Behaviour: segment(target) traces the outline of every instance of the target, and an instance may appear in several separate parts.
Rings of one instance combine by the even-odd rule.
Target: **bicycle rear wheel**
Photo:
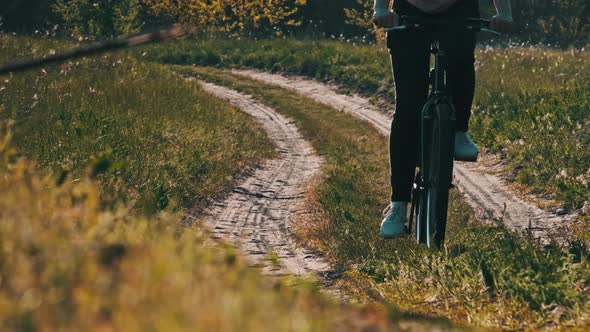
[[[423,136],[421,168],[423,187],[419,200],[417,227],[417,241],[431,247],[440,247],[444,244],[447,216],[449,190],[451,186],[452,177],[454,138],[454,122],[452,118],[452,107],[447,104],[436,104],[429,117],[423,120],[422,126]]]

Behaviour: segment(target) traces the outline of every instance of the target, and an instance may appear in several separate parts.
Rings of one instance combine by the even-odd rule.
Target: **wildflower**
[[[575,178],[579,183],[583,185],[587,185],[588,183],[588,181],[585,175],[583,174],[581,175],[580,175]]]
[[[554,177],[557,179],[566,179],[568,177],[567,170],[563,169]]]

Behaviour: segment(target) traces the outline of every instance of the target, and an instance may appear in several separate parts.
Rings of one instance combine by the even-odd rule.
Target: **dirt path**
[[[320,170],[323,160],[317,155],[309,142],[305,140],[291,120],[279,114],[269,107],[259,104],[251,97],[217,85],[201,82],[205,91],[219,98],[224,99],[248,114],[261,124],[280,155],[277,159],[269,160],[262,164],[252,175],[241,181],[230,196],[214,204],[207,212],[206,222],[210,225],[214,238],[220,238],[236,245],[239,251],[255,266],[259,266],[265,274],[275,276],[289,275],[300,276],[321,275],[330,271],[330,266],[315,252],[296,246],[291,235],[289,220],[298,214],[306,212],[304,206],[306,189],[312,179],[320,174]]]
[[[318,276],[322,292],[343,302],[342,309],[348,311],[347,325],[343,325],[343,330],[366,331],[442,331],[455,330],[448,322],[415,315],[390,321],[386,318],[389,314],[385,308],[375,304],[362,310],[357,307],[345,305],[350,299],[348,295],[332,285],[334,270],[318,253],[296,246],[290,231],[290,219],[301,213],[309,213],[305,209],[305,193],[313,179],[320,174],[323,159],[317,155],[311,144],[303,138],[293,121],[279,114],[272,109],[257,102],[250,96],[210,83],[200,82],[205,91],[217,97],[228,101],[242,111],[252,116],[265,130],[269,139],[280,154],[279,158],[267,161],[258,167],[252,175],[244,179],[234,188],[233,193],[223,200],[212,205],[205,214],[205,220],[212,232],[212,237],[231,242],[253,265],[261,268],[264,274],[272,276],[293,275],[299,277]]]
[[[487,173],[485,167],[477,164],[457,162],[455,166],[455,180],[459,189],[464,195],[467,201],[476,211],[481,219],[501,222],[511,229],[518,231],[530,231],[533,236],[545,242],[550,238],[562,238],[562,227],[568,220],[568,218],[545,211],[530,203],[524,201],[512,193],[498,176]],[[356,95],[344,95],[337,92],[335,87],[300,77],[290,77],[251,70],[234,70],[233,73],[245,76],[295,91],[315,100],[341,111],[348,112],[370,123],[383,135],[389,136],[391,117],[378,109],[366,99]]]

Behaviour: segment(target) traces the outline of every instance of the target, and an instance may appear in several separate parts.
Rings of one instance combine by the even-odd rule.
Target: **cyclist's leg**
[[[447,76],[451,91],[452,100],[456,113],[456,131],[466,132],[468,129],[468,124],[471,114],[471,109],[474,96],[475,86],[475,71],[474,62],[475,39],[473,32],[465,31],[459,35],[461,39],[451,43],[449,54],[447,69]]]
[[[475,33],[463,28],[456,27],[450,28],[441,37],[441,45],[447,52],[447,81],[450,87],[452,103],[456,112],[454,154],[456,160],[472,161],[476,161],[478,154],[478,149],[467,133],[469,121],[475,88],[475,71],[474,64],[475,62],[474,53],[476,41]],[[462,1],[453,6],[446,15],[450,19],[459,19],[473,17],[479,17],[477,5],[477,1]]]
[[[448,33],[441,35],[441,45],[448,51],[447,62],[447,74],[448,82],[451,88],[452,101],[456,112],[456,130],[464,132],[468,131],[468,126],[475,89],[475,69],[474,65],[475,61],[474,54],[476,42],[476,38],[475,33],[463,28],[450,28]],[[460,1],[445,13],[446,18],[453,19],[457,19],[479,17],[478,1]]]
[[[396,92],[396,109],[391,128],[390,145],[390,159],[391,171],[392,201],[401,201],[406,202],[410,201],[413,180],[419,151],[420,129],[420,112],[427,98],[428,90],[429,56],[430,38],[425,31],[407,30],[388,32],[388,46],[390,50],[391,60]],[[401,15],[418,15],[422,13],[410,5],[400,1],[396,6],[395,10]]]

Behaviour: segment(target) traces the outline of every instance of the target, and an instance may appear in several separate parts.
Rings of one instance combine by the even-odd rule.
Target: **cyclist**
[[[420,112],[428,97],[430,47],[434,32],[420,29],[407,29],[387,32],[387,46],[390,53],[396,93],[396,109],[391,129],[390,146],[391,185],[392,189],[391,203],[384,212],[384,218],[381,223],[381,234],[385,239],[405,234],[405,227],[408,203],[411,198],[411,193],[419,151],[420,129]],[[475,33],[464,28],[449,26],[436,31],[437,37],[447,52],[447,81],[451,87],[452,101],[456,112],[455,159],[475,161],[478,154],[478,149],[467,133],[475,86],[474,52],[476,41]],[[398,25],[399,15],[418,16],[439,19],[459,19],[479,17],[479,0],[394,0],[392,10],[389,9],[389,0],[374,0],[374,22],[376,26],[385,28]],[[510,0],[493,0],[498,14],[491,18],[491,28],[499,32],[511,31],[513,22]]]

